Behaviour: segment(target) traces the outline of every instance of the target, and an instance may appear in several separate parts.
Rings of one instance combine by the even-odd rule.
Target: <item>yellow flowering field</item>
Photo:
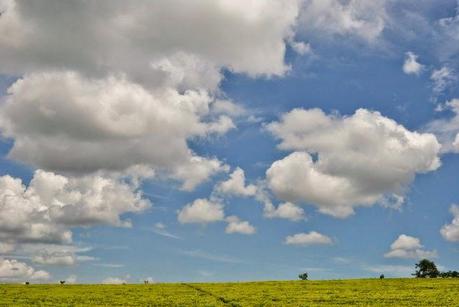
[[[355,280],[302,281],[280,281],[225,283],[164,283],[144,285],[140,284],[116,285],[14,285],[10,284],[0,285],[0,306],[317,306],[339,306],[459,306],[459,279],[357,279]]]

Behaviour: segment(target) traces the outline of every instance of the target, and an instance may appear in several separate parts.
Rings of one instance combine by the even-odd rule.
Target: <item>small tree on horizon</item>
[[[434,262],[427,259],[421,259],[418,264],[417,262],[415,265],[416,270],[414,274],[412,274],[418,278],[436,278],[438,277],[440,273],[437,268]]]
[[[308,273],[306,272],[298,275],[299,279],[304,280],[308,280]]]

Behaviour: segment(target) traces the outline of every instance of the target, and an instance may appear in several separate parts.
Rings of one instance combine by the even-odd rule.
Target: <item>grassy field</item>
[[[134,285],[0,285],[0,306],[312,306],[316,305],[327,306],[339,305],[350,306],[360,305],[383,306],[459,306],[459,279],[361,279],[357,280],[312,281],[280,281],[233,283],[190,283]]]

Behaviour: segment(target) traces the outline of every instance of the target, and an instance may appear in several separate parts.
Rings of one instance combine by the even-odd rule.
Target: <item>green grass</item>
[[[459,306],[459,279],[361,279],[357,280],[311,281],[278,281],[235,283],[192,283],[132,285],[0,285],[0,306],[312,306],[316,305],[325,306],[333,306],[337,305],[348,306]]]

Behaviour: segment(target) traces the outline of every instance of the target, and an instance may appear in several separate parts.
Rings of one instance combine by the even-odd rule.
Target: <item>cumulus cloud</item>
[[[429,258],[433,258],[437,257],[437,253],[435,250],[431,251],[425,250],[423,245],[421,243],[420,239],[408,235],[402,234],[392,243],[390,247],[390,251],[385,254],[384,257],[389,258],[397,258],[414,259]]]
[[[183,224],[187,223],[191,223],[206,224],[220,221],[224,220],[224,205],[216,201],[205,199],[196,199],[191,203],[184,206],[178,213],[178,221]]]
[[[248,221],[243,221],[238,217],[233,215],[225,217],[224,206],[219,199],[213,197],[209,199],[200,198],[195,200],[191,203],[185,205],[182,209],[178,211],[178,221],[183,224],[200,224],[204,225],[217,222],[228,222],[225,231],[228,234],[238,233],[247,235],[254,234],[256,231],[255,227],[251,225]],[[164,229],[157,231],[164,235]]]
[[[174,79],[180,79],[180,73],[185,66],[187,82],[195,81],[190,74],[195,78],[210,78],[201,70],[200,59],[218,67],[224,66],[233,70],[251,75],[280,75],[287,69],[284,63],[285,40],[290,34],[299,10],[299,1],[250,1],[234,0],[204,1],[198,3],[164,0],[155,2],[140,0],[134,4],[123,1],[99,1],[95,4],[83,2],[40,1],[32,3],[12,0],[2,0],[0,8],[3,13],[0,33],[9,33],[0,42],[0,66],[5,73],[26,72],[66,67],[94,74],[110,71],[125,71],[138,80],[154,81],[157,67],[172,74]],[[179,51],[200,58],[185,65],[179,62],[184,60],[174,58]]]
[[[284,243],[288,245],[297,245],[301,246],[316,245],[329,245],[333,243],[332,239],[329,237],[315,231],[312,231],[308,233],[299,233],[292,235],[286,237]]]
[[[417,173],[426,173],[437,169],[440,165],[439,153],[440,147],[434,134],[413,132],[408,130],[401,125],[377,112],[360,109],[350,116],[326,115],[319,109],[295,109],[283,115],[279,122],[270,123],[267,128],[275,137],[281,140],[278,148],[294,152],[284,158],[273,163],[266,173],[268,186],[278,198],[295,203],[302,202],[316,206],[320,212],[342,218],[346,217],[354,213],[354,207],[363,206],[371,206],[379,201],[385,204],[391,199],[396,200],[398,206],[403,200],[404,192]]]
[[[166,171],[177,178],[183,180],[185,189],[191,189],[214,173],[223,170],[223,165],[217,160],[197,156],[187,147],[187,140],[192,137],[203,136],[209,133],[223,133],[234,126],[230,118],[222,115],[214,122],[202,122],[199,116],[209,114],[209,104],[212,100],[205,91],[188,91],[181,95],[175,89],[164,89],[154,93],[121,77],[112,77],[94,80],[88,79],[75,72],[53,72],[27,75],[9,88],[6,102],[0,107],[1,129],[4,135],[14,140],[14,145],[9,154],[10,157],[47,170],[76,173],[94,172],[102,169],[116,171],[123,171],[139,165],[145,165],[151,168]]]
[[[50,274],[48,272],[41,270],[37,270],[23,262],[20,262],[14,259],[6,259],[0,258],[0,281],[7,282],[11,282],[29,280],[47,280],[50,278]]]
[[[122,1],[99,1],[95,4],[83,2],[40,1],[32,3],[13,0],[0,0],[0,73],[21,77],[8,90],[6,101],[0,109],[0,132],[14,142],[8,157],[42,169],[63,173],[88,173],[104,170],[122,172],[140,165],[151,168],[158,174],[183,181],[183,190],[190,190],[217,172],[226,170],[217,158],[199,156],[190,149],[187,143],[197,137],[205,137],[211,134],[223,134],[236,127],[230,117],[241,115],[244,110],[231,102],[217,99],[223,69],[252,76],[281,76],[289,69],[284,60],[286,45],[291,38],[300,6],[300,1],[259,1],[225,0],[190,3],[179,1],[136,1],[135,5]]]
[[[229,234],[236,233],[250,235],[255,233],[256,231],[255,227],[254,227],[247,221],[242,221],[236,216],[230,216],[225,219],[228,223],[227,228],[226,226],[225,232]]]
[[[27,187],[23,184],[21,180],[7,175],[0,177],[0,238],[8,242],[70,243],[72,239],[72,233],[69,228],[77,226],[89,226],[103,224],[117,226],[130,226],[130,221],[121,219],[121,215],[128,212],[141,212],[150,206],[150,202],[142,198],[142,194],[137,191],[137,187],[117,180],[96,175],[90,175],[82,177],[67,177],[38,169]]]
[[[244,171],[238,167],[230,174],[230,178],[226,181],[222,182],[217,185],[215,191],[224,194],[240,196],[244,196],[246,197],[255,195],[257,191],[257,187],[251,184],[246,186],[245,181],[245,176]]]
[[[458,242],[459,240],[459,206],[457,205],[452,205],[450,209],[450,211],[453,215],[453,219],[450,224],[446,224],[441,228],[440,232],[444,239],[445,239],[452,242]]]
[[[418,57],[418,56],[412,52],[407,52],[405,55],[405,60],[402,68],[404,73],[406,74],[410,74],[419,75],[425,66],[421,64],[417,61]]]
[[[385,5],[386,1],[382,0],[371,1],[359,0],[342,1],[326,0],[306,0],[303,5],[299,18],[298,31],[303,32],[307,34],[316,32],[322,35],[347,35],[354,36],[369,42],[372,42],[380,36],[386,25],[387,15]]]
[[[305,220],[306,218],[304,209],[292,203],[288,202],[283,203],[279,204],[276,208],[272,203],[268,202],[269,203],[265,203],[264,212],[264,216],[268,218],[276,218],[287,219],[293,221],[298,221]]]

